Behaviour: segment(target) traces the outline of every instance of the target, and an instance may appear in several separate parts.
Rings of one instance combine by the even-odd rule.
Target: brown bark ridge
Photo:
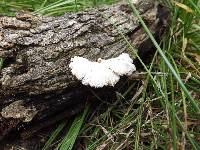
[[[0,106],[1,110],[0,123],[0,138],[3,138],[10,130],[15,128],[23,122],[37,122],[43,120],[49,116],[54,116],[58,115],[62,112],[66,112],[64,116],[70,116],[81,110],[84,105],[86,92],[80,83],[71,73],[68,66],[71,58],[74,56],[81,56],[89,59],[95,61],[99,58],[108,58],[117,56],[123,52],[132,54],[126,42],[120,34],[119,29],[126,37],[130,43],[138,49],[138,53],[144,61],[148,58],[149,52],[153,49],[153,45],[144,32],[137,18],[133,14],[128,4],[122,3],[118,4],[76,13],[68,13],[59,17],[53,17],[19,13],[14,17],[0,16],[0,56],[4,61],[0,76]],[[156,8],[153,0],[139,0],[136,6],[148,26],[151,30],[157,40],[159,41],[168,23],[169,14],[169,10],[159,4]]]

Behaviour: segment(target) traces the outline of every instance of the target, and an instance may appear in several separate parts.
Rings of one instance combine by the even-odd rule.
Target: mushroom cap
[[[76,56],[72,58],[70,63],[69,66],[73,75],[75,75],[78,80],[81,80],[83,85],[88,85],[92,87],[99,88],[100,88],[104,86],[113,86],[119,81],[120,77],[120,76],[133,74],[132,73],[136,70],[134,63],[133,65],[133,61],[127,53],[124,53],[120,55],[120,56],[106,60],[101,59],[100,58],[98,62],[92,62],[85,58]]]

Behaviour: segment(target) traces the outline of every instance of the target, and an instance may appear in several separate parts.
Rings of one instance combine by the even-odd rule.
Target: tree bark
[[[114,5],[77,13],[68,13],[59,17],[53,17],[19,13],[14,17],[0,16],[0,56],[4,61],[0,76],[0,106],[1,110],[0,123],[0,138],[2,138],[12,130],[18,127],[25,122],[30,126],[49,120],[51,116],[57,116],[64,112],[63,117],[70,116],[78,112],[83,108],[89,93],[71,73],[68,66],[71,58],[75,56],[81,56],[89,59],[95,61],[99,58],[108,58],[117,56],[123,52],[128,53],[134,57],[126,42],[118,31],[120,30],[134,47],[138,49],[138,53],[145,62],[155,49],[150,40],[143,30],[137,18],[133,14],[128,4],[121,3]],[[168,24],[170,14],[168,9],[160,5],[156,7],[153,0],[141,0],[136,5],[137,8],[158,42],[159,42]],[[135,59],[135,63],[139,66],[137,59]]]

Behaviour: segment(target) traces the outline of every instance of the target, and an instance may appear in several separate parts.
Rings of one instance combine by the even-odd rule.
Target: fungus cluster
[[[121,75],[122,76],[127,75],[127,76],[132,74],[136,69],[135,64],[134,66],[133,61],[127,53],[122,53],[122,54],[115,58],[108,59],[106,60],[99,58],[97,62],[92,62],[85,58],[76,56],[72,58],[71,59],[69,66],[73,75],[76,76],[77,79],[81,81],[83,85],[88,85],[92,87],[99,88],[103,87],[104,86],[114,86],[119,80]]]

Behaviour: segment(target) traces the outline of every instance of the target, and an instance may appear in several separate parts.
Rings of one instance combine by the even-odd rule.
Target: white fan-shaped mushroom
[[[76,76],[78,80],[81,80],[83,85],[89,85],[92,87],[99,88],[105,86],[113,86],[119,81],[120,77],[120,76],[133,74],[131,73],[136,70],[135,65],[134,67],[133,61],[129,56],[128,54],[124,53],[119,56],[120,57],[112,58],[107,60],[99,59],[98,62],[92,62],[85,58],[80,57],[76,56],[75,57],[71,59],[69,66],[71,69],[72,74]]]

